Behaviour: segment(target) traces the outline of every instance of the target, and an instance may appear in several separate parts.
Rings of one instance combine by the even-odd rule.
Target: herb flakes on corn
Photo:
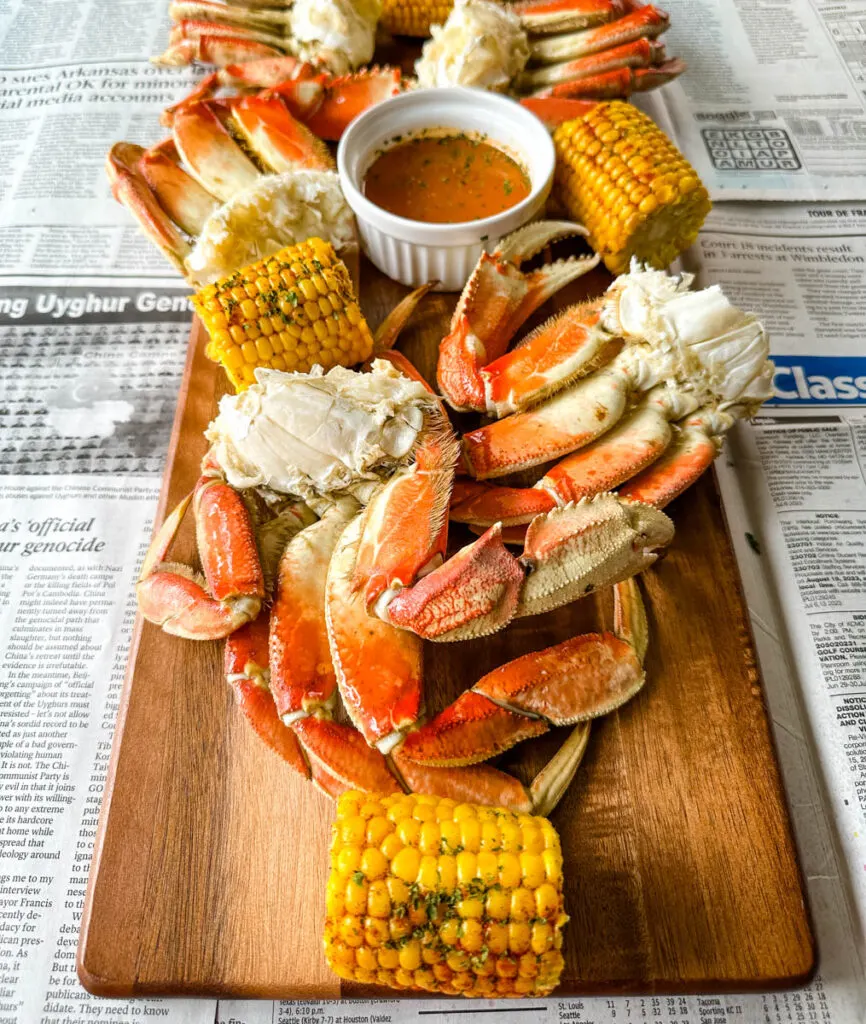
[[[453,4],[452,0],[384,0],[379,24],[392,34],[419,37],[429,37],[431,26],[443,24],[452,10]]]
[[[308,372],[316,363],[326,370],[336,365],[350,367],[371,357],[374,342],[353,290],[348,269],[336,255],[332,245],[316,237],[285,248],[200,290],[191,300],[210,337],[205,354],[223,366],[236,391],[242,391],[255,381],[254,372],[258,367],[287,371]]]
[[[545,996],[557,985],[563,967],[562,928],[568,919],[563,910],[562,854],[558,835],[548,819],[420,794],[379,795],[350,791],[339,797],[333,834],[324,941],[327,964],[344,979],[401,989],[490,998],[506,996]]]
[[[585,116],[559,124],[553,136],[557,157],[555,177],[558,197],[572,216],[587,227],[593,248],[600,253],[608,269],[615,274],[627,272],[632,257],[663,270],[694,241],[712,203],[697,174],[668,137],[644,114],[623,100],[597,103]]]

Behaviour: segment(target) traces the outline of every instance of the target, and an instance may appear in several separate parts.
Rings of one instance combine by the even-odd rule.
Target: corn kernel
[[[391,870],[396,877],[407,883],[412,883],[416,881],[420,862],[420,853],[415,847],[407,846],[397,854],[391,863]]]

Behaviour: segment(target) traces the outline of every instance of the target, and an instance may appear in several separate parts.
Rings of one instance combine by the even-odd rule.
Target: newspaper
[[[866,169],[866,6],[864,0],[692,0],[664,0],[672,25],[664,38],[668,52],[685,60],[690,70],[671,87],[659,93],[674,123],[677,140],[716,200],[863,200]]]
[[[74,963],[81,906],[134,612],[133,583],[149,537],[183,361],[190,317],[184,285],[109,195],[102,164],[110,143],[122,138],[148,145],[160,137],[159,112],[194,84],[196,72],[153,67],[146,58],[165,44],[166,0],[131,5],[107,0],[9,0],[0,9],[0,986],[0,1024],[59,1024],[158,1017],[172,1024],[365,1024],[481,1014],[504,1024],[526,1018],[616,1024],[634,1020],[708,1024],[735,1017],[748,1024],[852,1024],[866,1019],[863,965],[866,768],[863,677],[863,591],[857,516],[864,514],[859,396],[866,382],[858,351],[866,214],[855,206],[761,207],[727,207],[716,211],[694,254],[694,268],[769,318],[780,366],[778,403],[753,426],[738,430],[719,469],[746,587],[821,953],[818,978],[802,991],[769,995],[541,1000],[525,1004],[391,1001],[332,1004],[170,1000],[101,1000],[88,996],[76,981]],[[838,198],[854,194],[862,156],[861,92],[846,90],[863,30],[856,4],[707,3],[700,5],[671,2],[673,45],[696,69],[683,85],[705,83],[707,96],[672,93],[666,115],[716,195]],[[698,115],[741,109],[756,115],[760,127],[784,129],[802,166],[768,177],[712,170]],[[795,13],[801,42],[833,81],[814,84],[771,62],[765,37],[780,8]],[[791,103],[773,92],[772,117],[761,93],[783,72],[797,80],[783,91],[840,93],[829,99]],[[745,47],[730,38],[735,17],[758,42]],[[698,58],[707,53],[719,64],[715,89]],[[824,128],[820,147],[796,119]],[[724,95],[725,76],[741,84],[734,100]],[[776,46],[794,45],[792,33],[775,31]],[[806,61],[793,48],[783,60]]]

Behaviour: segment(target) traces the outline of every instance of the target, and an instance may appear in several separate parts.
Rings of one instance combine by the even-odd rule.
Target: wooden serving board
[[[564,843],[567,900],[566,967],[559,993],[758,990],[804,983],[815,967],[814,946],[740,583],[714,479],[708,474],[669,509],[678,531],[670,553],[642,577],[651,634],[646,687],[632,702],[594,725],[585,762],[553,818]],[[89,991],[108,996],[168,994],[319,999],[368,996],[372,990],[343,983],[327,969],[320,947],[333,804],[268,751],[244,720],[223,677],[221,644],[178,640],[139,619],[134,635],[93,861],[79,947],[78,974]],[[520,620],[505,632],[472,643],[426,645],[427,707],[434,713],[491,668],[511,658],[612,622],[609,593],[534,619]],[[157,520],[192,488],[205,447],[203,432],[225,387],[222,371],[203,356],[203,329],[193,331]],[[455,297],[433,294],[405,332],[400,346],[429,377]],[[566,734],[557,729],[546,738],[518,747],[500,763],[528,782]],[[363,264],[363,305],[373,325],[406,291]],[[608,281],[599,274],[573,285],[569,299],[600,293]],[[194,560],[191,530],[186,526],[178,544],[177,559]]]

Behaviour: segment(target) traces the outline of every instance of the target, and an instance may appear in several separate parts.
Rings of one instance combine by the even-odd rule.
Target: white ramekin
[[[513,100],[479,89],[458,87],[414,90],[374,105],[354,120],[342,137],[337,154],[338,172],[345,197],[356,216],[362,246],[373,263],[388,276],[412,287],[438,279],[440,290],[455,291],[463,288],[482,250],[535,217],[543,207],[551,188],[555,159],[553,142],[540,120]],[[524,200],[502,213],[482,219],[449,224],[431,224],[400,217],[382,209],[363,196],[363,179],[379,150],[396,136],[436,127],[483,134],[515,156],[529,174],[531,191]]]

